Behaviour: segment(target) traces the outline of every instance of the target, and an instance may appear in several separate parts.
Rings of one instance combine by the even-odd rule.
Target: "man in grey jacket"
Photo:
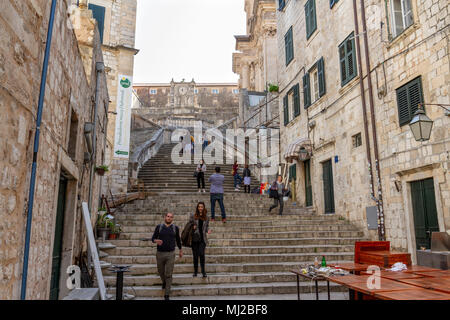
[[[223,201],[224,197],[224,192],[223,185],[225,177],[219,173],[221,171],[220,167],[216,167],[215,170],[216,173],[210,176],[209,181],[211,185],[210,189],[211,209],[211,221],[215,221],[215,205],[217,200],[221,209],[222,217],[222,222],[226,224],[226,214],[224,205]]]

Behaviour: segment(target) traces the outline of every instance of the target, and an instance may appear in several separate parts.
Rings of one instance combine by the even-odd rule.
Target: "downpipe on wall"
[[[49,22],[47,36],[45,53],[41,78],[40,89],[36,122],[36,129],[34,141],[33,160],[30,181],[29,195],[28,199],[27,218],[24,252],[21,291],[21,300],[26,300],[26,291],[28,272],[29,257],[32,223],[34,199],[37,167],[37,161],[39,149],[40,129],[42,121],[42,117],[45,95],[47,77],[51,45],[57,0],[52,0]]]

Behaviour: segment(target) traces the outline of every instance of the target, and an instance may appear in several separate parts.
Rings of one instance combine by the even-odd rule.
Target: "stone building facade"
[[[263,124],[269,125],[277,122],[278,118],[278,108],[277,93],[268,92],[268,85],[278,85],[278,73],[277,28],[276,11],[277,7],[276,0],[245,0],[245,10],[247,18],[247,35],[236,35],[236,51],[233,55],[233,72],[240,76],[239,85],[240,93],[239,116],[239,127],[257,127]]]
[[[93,12],[95,18],[99,21],[100,31],[102,34],[102,48],[104,56],[105,65],[107,69],[108,88],[110,97],[107,143],[107,147],[105,153],[105,164],[111,169],[105,176],[103,188],[103,194],[109,194],[110,190],[113,194],[126,193],[128,184],[128,162],[129,158],[123,157],[119,157],[114,154],[114,146],[116,139],[116,121],[118,117],[117,103],[118,87],[121,75],[132,79],[134,71],[134,58],[138,51],[135,47],[136,20],[137,4],[137,0],[83,0],[79,3],[85,3]],[[126,133],[129,134],[130,128],[126,126]]]
[[[190,82],[176,82],[172,80],[171,83],[163,84],[135,84],[134,88],[137,97],[133,112],[139,114],[161,126],[182,127],[194,127],[195,121],[202,121],[204,128],[209,128],[218,126],[238,116],[239,98],[239,92],[237,84],[227,83],[197,83],[193,80]]]
[[[108,98],[105,73],[96,73],[96,64],[103,62],[99,36],[90,11],[69,8],[70,1],[58,1],[56,10],[42,118],[34,199],[26,299],[44,299],[64,297],[68,290],[66,286],[66,270],[69,265],[80,263],[87,249],[80,203],[89,201],[90,168],[102,162],[106,134]],[[31,167],[33,160],[33,143],[36,130],[36,119],[51,2],[19,1],[7,1],[0,2],[0,108],[2,112],[0,119],[0,147],[3,152],[0,158],[0,299],[20,299],[25,240],[25,234],[30,185]],[[89,151],[85,136],[85,124],[93,122],[93,113],[96,106],[98,111],[98,118],[95,162],[85,162],[86,155]],[[92,212],[97,212],[98,198],[101,187],[101,177],[94,176],[92,191]],[[75,20],[68,21],[68,12],[78,19],[79,27],[74,30]],[[95,106],[96,89],[99,104]],[[97,214],[92,214],[93,224]]]
[[[281,151],[284,159],[291,167],[289,172],[296,182],[297,202],[302,205],[315,207],[318,214],[336,213],[359,225],[372,240],[383,238],[391,242],[392,248],[411,252],[414,260],[418,243],[415,237],[421,226],[419,221],[422,213],[418,206],[436,204],[432,219],[437,221],[437,230],[444,231],[450,229],[448,196],[449,192],[448,154],[449,146],[449,119],[441,108],[434,106],[425,106],[426,114],[435,121],[430,141],[419,143],[414,140],[408,124],[419,102],[430,104],[448,104],[449,62],[448,42],[449,26],[449,5],[447,1],[401,1],[393,0],[379,1],[307,0],[301,1],[279,0],[277,17],[280,95]],[[411,203],[417,192],[429,195],[422,203]],[[375,211],[375,225],[368,223]],[[426,187],[422,179],[433,178]]]

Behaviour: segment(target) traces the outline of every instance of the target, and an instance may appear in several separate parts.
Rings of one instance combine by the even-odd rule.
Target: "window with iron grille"
[[[355,42],[354,37],[354,33],[352,32],[349,37],[345,40],[339,46],[339,53],[341,76],[341,86],[345,85],[351,80],[357,76],[356,55]]]
[[[418,108],[419,104],[424,102],[422,86],[421,78],[420,76],[400,87],[396,89],[398,110],[399,116],[399,125],[402,126],[406,124],[409,124]]]
[[[361,133],[359,133],[353,136],[352,137],[352,142],[353,148],[356,148],[362,145],[362,138]]]

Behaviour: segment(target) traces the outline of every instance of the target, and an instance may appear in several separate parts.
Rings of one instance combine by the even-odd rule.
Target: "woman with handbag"
[[[194,272],[193,277],[197,277],[198,271],[198,260],[200,260],[201,271],[204,279],[207,277],[205,266],[205,250],[208,242],[207,235],[210,234],[209,225],[209,219],[207,216],[207,211],[204,203],[200,201],[197,205],[195,214],[191,214],[189,221],[193,226],[192,243],[193,258],[194,268]]]
[[[205,186],[205,173],[207,169],[205,164],[204,161],[205,160],[201,160],[199,165],[197,167],[196,171],[194,175],[197,179],[198,189],[199,189],[198,193],[202,193],[201,192],[203,188],[203,193],[206,193]]]
[[[284,202],[283,197],[286,191],[288,191],[288,190],[285,186],[285,185],[282,181],[282,176],[280,175],[279,174],[276,181],[272,183],[269,193],[270,197],[274,199],[274,204],[269,208],[269,212],[271,212],[271,210],[275,208],[279,205],[280,207],[279,211],[279,215],[281,216],[283,212]]]

